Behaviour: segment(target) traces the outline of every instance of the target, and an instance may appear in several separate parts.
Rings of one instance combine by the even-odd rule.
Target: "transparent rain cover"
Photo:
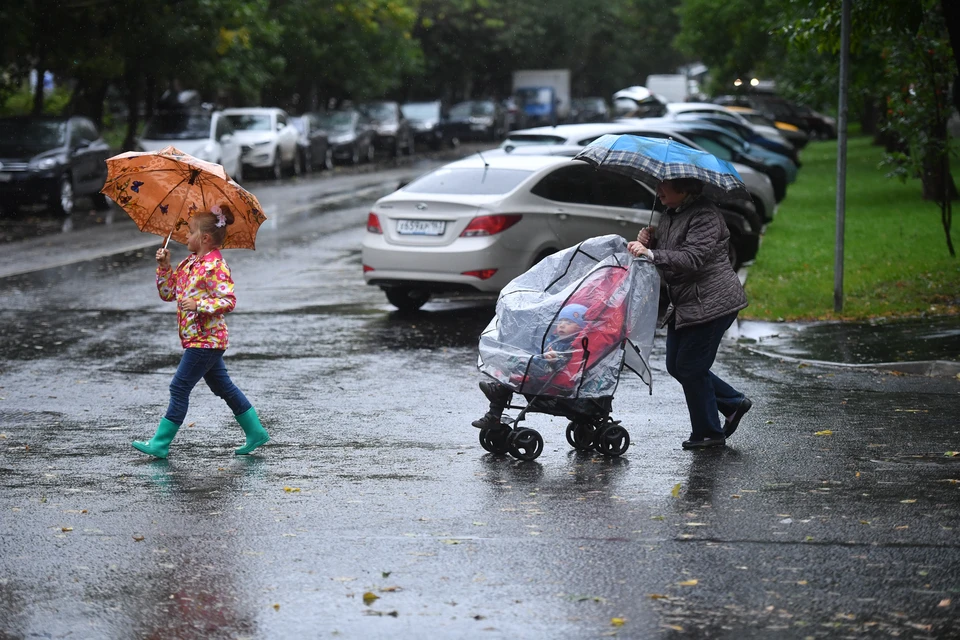
[[[627,250],[627,242],[615,234],[590,239],[548,257],[509,283],[500,293],[494,317],[480,336],[478,369],[520,394],[572,398],[613,397],[623,369],[633,371],[650,387],[653,379],[648,364],[657,321],[660,285],[659,274],[650,261],[633,257]],[[557,333],[559,322],[564,317],[580,321],[574,333]]]

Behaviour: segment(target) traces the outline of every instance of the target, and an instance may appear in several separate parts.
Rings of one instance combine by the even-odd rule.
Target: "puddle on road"
[[[770,323],[746,321],[740,323],[740,339],[754,342],[759,349],[793,357],[815,360],[865,364],[935,360],[960,360],[960,317],[942,317],[881,321],[869,323]]]

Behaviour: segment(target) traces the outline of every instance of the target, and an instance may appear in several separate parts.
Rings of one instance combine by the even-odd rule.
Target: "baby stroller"
[[[629,432],[611,417],[613,399],[621,372],[626,369],[638,375],[652,391],[652,377],[648,362],[654,338],[660,292],[659,275],[651,262],[633,257],[627,250],[627,242],[617,234],[593,238],[550,256],[510,282],[500,293],[494,318],[480,335],[478,369],[514,393],[524,397],[526,405],[506,404],[506,408],[520,411],[514,420],[504,416],[496,427],[481,428],[478,441],[487,452],[531,461],[543,451],[543,439],[537,431],[520,425],[529,413],[541,413],[568,418],[566,437],[570,446],[583,451],[595,451],[608,456],[621,456],[630,446]],[[573,308],[583,315],[579,330],[562,353],[546,354],[556,340],[557,320]]]

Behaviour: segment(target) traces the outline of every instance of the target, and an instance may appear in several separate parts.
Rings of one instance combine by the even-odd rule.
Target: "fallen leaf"
[[[657,515],[655,516],[651,516],[650,520],[655,520],[662,521],[666,518],[665,517],[661,515]]]
[[[672,497],[678,497],[680,493],[681,489],[681,483],[677,483],[673,488],[671,492]]]
[[[390,587],[386,587],[379,589],[380,592],[384,592],[391,593],[396,592],[402,590],[402,588],[398,586],[388,586]]]
[[[904,530],[909,529],[909,525],[903,525],[895,527],[895,530]]]
[[[796,584],[803,586],[807,585],[809,581],[805,580],[801,580],[796,582],[798,583]]]
[[[684,631],[684,628],[678,625],[671,625],[667,624],[669,625],[664,625],[664,627],[677,631],[682,632]]]
[[[916,502],[916,499],[907,499],[899,501],[904,504],[912,504]]]
[[[938,607],[947,607],[951,605],[951,599],[947,598],[943,599],[939,602]]]
[[[624,625],[626,620],[624,618],[614,617],[615,618],[611,618],[611,625],[616,626],[614,627],[619,627]]]
[[[369,591],[364,593],[362,597],[364,604],[369,605],[380,598],[375,594]]]
[[[61,531],[65,532],[69,532],[73,531],[73,527],[61,527]]]
[[[134,535],[133,538],[133,540],[139,542],[144,540],[144,536],[142,535]]]
[[[648,594],[648,597],[653,600],[665,599],[669,599],[669,596],[660,594]]]
[[[388,571],[383,571],[385,572],[381,572],[382,577],[385,578],[389,577],[390,576],[392,572]]]
[[[187,427],[190,428],[194,427],[196,423],[194,422],[192,422],[188,424]]]
[[[816,436],[831,436],[833,435],[833,431],[831,430],[824,430],[813,433]]]
[[[694,586],[698,584],[698,580],[696,579],[692,579],[684,581],[678,583],[679,586]]]
[[[284,486],[283,490],[288,493],[295,492],[299,492],[302,490],[299,488],[290,487],[288,486]]]
[[[946,451],[944,455],[948,457],[957,457],[960,453],[960,452],[956,451]]]
[[[279,603],[275,603],[273,606],[274,609],[278,611],[280,609],[280,605]]]

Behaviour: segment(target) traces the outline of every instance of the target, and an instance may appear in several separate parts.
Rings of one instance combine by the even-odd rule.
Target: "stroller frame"
[[[571,399],[529,394],[522,394],[526,400],[526,405],[507,404],[506,409],[520,410],[515,419],[503,417],[499,428],[481,429],[479,436],[480,445],[484,450],[497,455],[509,454],[517,459],[528,461],[536,459],[543,452],[544,440],[538,431],[521,425],[529,412],[540,413],[566,418],[570,420],[566,428],[566,439],[571,446],[582,452],[595,451],[605,456],[616,457],[626,452],[630,444],[630,436],[619,420],[614,420],[610,415],[613,397]],[[585,411],[589,407],[593,411]]]

